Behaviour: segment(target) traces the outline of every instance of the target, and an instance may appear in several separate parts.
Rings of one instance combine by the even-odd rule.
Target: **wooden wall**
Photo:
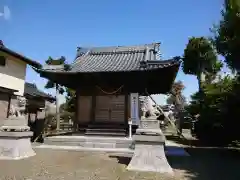
[[[78,123],[81,124],[85,124],[90,122],[91,120],[91,116],[92,100],[92,96],[77,96],[77,102],[78,100],[77,105],[78,105],[77,110],[78,111],[77,115]]]
[[[127,107],[125,104],[126,99],[125,95],[111,96],[110,95],[104,96],[100,95],[93,97],[95,96],[81,96],[79,92],[77,98],[77,117],[79,125],[83,124],[87,124],[91,122],[102,123],[119,123],[124,124],[126,120],[126,115],[130,114],[126,111],[126,107],[130,110],[130,102],[128,97],[128,102]]]
[[[117,96],[97,96],[96,99],[95,122],[103,122],[120,123],[124,123],[125,118],[124,114],[125,110],[125,97],[124,95],[121,95]]]

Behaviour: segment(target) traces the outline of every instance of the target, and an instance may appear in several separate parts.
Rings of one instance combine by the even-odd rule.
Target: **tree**
[[[178,82],[174,82],[172,86],[169,99],[166,101],[171,102],[171,100],[174,105],[176,110],[176,111],[178,115],[178,120],[176,121],[177,123],[177,127],[180,133],[182,132],[183,113],[185,100],[183,97],[182,92],[183,89],[185,88],[182,82],[183,81],[176,81]]]
[[[229,76],[226,76],[219,80],[210,84],[206,84],[203,89],[205,96],[200,96],[200,93],[198,92],[192,95],[190,105],[186,109],[192,116],[200,114],[196,126],[196,134],[199,139],[203,141],[207,141],[212,143],[225,144],[230,143],[235,140],[240,140],[240,134],[239,130],[240,122],[236,117],[239,117],[240,113],[240,99],[239,95],[240,87],[237,78],[233,78]],[[203,102],[202,104],[199,102]]]
[[[182,92],[184,89],[185,88],[182,82],[183,81],[176,81],[178,82],[174,82],[172,86],[171,93],[170,93],[168,98],[167,99],[167,104],[177,105],[178,104],[183,104],[183,106],[186,102],[186,98],[183,96]]]
[[[225,0],[224,7],[221,13],[222,14],[222,18],[219,23],[218,25],[217,25],[212,29],[214,34],[213,41],[219,54],[225,57],[224,61],[225,61],[229,68],[230,68],[234,71],[237,71],[239,74],[240,68],[240,53],[239,49],[240,45],[240,4],[238,0]]]
[[[223,66],[223,63],[219,61],[217,61],[217,62],[213,64],[213,68],[211,72],[206,72],[205,82],[206,84],[210,84],[216,79],[218,72],[220,72]]]
[[[216,69],[215,67],[221,63],[217,60],[217,56],[212,44],[209,40],[204,37],[194,37],[190,38],[186,47],[184,51],[182,67],[184,73],[197,76],[199,88],[200,91],[202,88],[202,84],[205,80],[205,77],[206,73],[211,73],[215,71]]]
[[[69,89],[71,88],[66,88],[66,97],[65,110],[70,112],[74,112],[75,110],[76,94],[75,90]]]
[[[58,98],[58,94],[63,94],[65,91],[63,86],[61,86],[58,84],[49,80],[48,81],[45,86],[45,88],[49,89],[51,88],[55,88],[56,90],[56,112],[57,126],[57,130],[61,129],[60,128],[60,118],[59,107]],[[64,61],[66,61],[65,57],[62,56],[58,59],[54,59],[51,57],[47,58],[49,59],[44,62],[48,65],[63,65],[64,69],[67,70],[69,69],[69,65]]]
[[[174,96],[170,94],[167,99],[166,102],[168,105],[174,105],[175,103],[175,96]]]

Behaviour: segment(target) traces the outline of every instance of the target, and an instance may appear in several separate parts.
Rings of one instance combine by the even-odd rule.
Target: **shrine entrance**
[[[125,119],[125,96],[123,95],[117,95],[119,96],[112,95],[109,95],[105,96],[97,96],[96,99],[95,118],[95,122],[98,123],[108,123],[106,122],[113,123],[124,123]]]

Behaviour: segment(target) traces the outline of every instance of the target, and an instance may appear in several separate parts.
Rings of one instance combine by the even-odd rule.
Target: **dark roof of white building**
[[[37,68],[41,68],[42,66],[41,64],[36,61],[30,59],[10,49],[5,46],[4,45],[1,39],[0,42],[0,53],[1,51],[6,53],[16,58],[21,60],[31,66]]]

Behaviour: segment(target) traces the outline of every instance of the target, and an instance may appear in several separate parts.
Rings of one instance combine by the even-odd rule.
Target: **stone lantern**
[[[21,113],[24,112],[26,103],[25,99],[19,97],[16,106],[12,106],[10,111],[9,113],[9,117],[0,121],[0,160],[3,159],[13,160],[27,158],[35,155],[35,153],[32,148],[30,139],[33,135],[33,132],[30,131],[30,127],[28,125],[28,121],[25,116],[25,115]]]

